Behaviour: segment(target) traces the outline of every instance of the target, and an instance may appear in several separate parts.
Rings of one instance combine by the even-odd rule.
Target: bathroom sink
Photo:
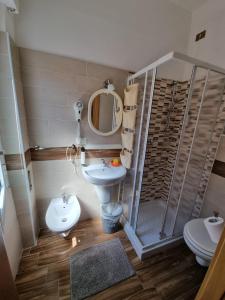
[[[109,166],[109,165],[102,163],[104,164],[95,164],[87,166],[82,168],[83,175],[87,181],[95,185],[109,186],[114,185],[119,183],[123,180],[126,175],[126,169],[122,166],[117,167]]]

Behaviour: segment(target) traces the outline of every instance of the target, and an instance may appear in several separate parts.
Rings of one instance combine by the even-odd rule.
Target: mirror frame
[[[98,135],[104,136],[108,136],[112,135],[117,132],[120,127],[122,123],[122,122],[123,103],[121,97],[114,91],[110,91],[107,89],[101,89],[99,90],[98,90],[92,94],[89,100],[88,107],[88,122],[90,127],[92,131]],[[92,105],[94,100],[96,96],[100,95],[101,94],[108,94],[112,95],[117,99],[119,108],[120,108],[120,113],[118,118],[119,120],[118,124],[114,129],[110,131],[105,133],[98,130],[93,126],[92,118]]]

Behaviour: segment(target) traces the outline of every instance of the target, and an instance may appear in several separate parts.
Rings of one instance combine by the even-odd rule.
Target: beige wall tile
[[[3,54],[8,54],[7,43],[6,35],[5,32],[0,31],[0,53]]]
[[[26,118],[22,118],[20,121],[21,128],[22,134],[23,143],[24,151],[25,152],[30,148],[30,144],[28,134],[27,122]]]
[[[38,136],[46,135],[49,139],[49,122],[48,120],[38,119],[28,119],[28,131],[30,136],[37,135]]]
[[[4,149],[5,153],[10,154],[20,153],[20,150],[18,142],[18,138],[14,136],[9,137],[7,136],[1,136],[2,144],[4,145]]]
[[[22,65],[21,75],[22,77],[23,86],[25,87],[30,86],[35,87],[39,87],[41,86],[40,81],[41,83],[40,76],[40,70],[38,69],[33,69],[30,67],[25,67]]]
[[[16,118],[1,118],[0,121],[0,132],[1,136],[12,137],[14,137],[17,141],[18,139],[18,134],[16,130],[17,123],[15,119]]]
[[[74,74],[86,75],[86,62],[74,59],[72,59],[58,55],[51,54],[39,51],[33,51],[29,49],[21,48],[20,49],[20,54],[22,65],[24,65],[31,66],[33,69],[38,68],[46,69],[50,71],[57,72],[61,72],[65,73]]]
[[[25,182],[24,170],[10,170],[12,171],[8,171],[8,174],[9,180],[13,195],[14,195],[14,200],[16,208],[17,214],[26,213],[28,213],[30,208],[29,205],[28,194],[26,189]]]
[[[45,147],[56,146],[64,146],[74,144],[76,135],[76,124],[74,118],[73,103],[80,98],[83,99],[85,107],[82,116],[83,116],[81,125],[82,129],[82,136],[87,138],[89,144],[121,144],[121,138],[119,132],[110,137],[99,137],[90,130],[87,120],[87,109],[89,98],[93,92],[103,87],[104,80],[110,78],[118,84],[116,87],[121,93],[124,87],[124,83],[128,73],[118,69],[60,56],[22,48],[20,50],[21,63],[23,70],[22,74],[24,87],[25,103],[27,113],[30,143],[31,145],[38,144]]]
[[[44,88],[48,88],[50,87],[59,89],[65,92],[69,90],[73,87],[76,86],[75,77],[74,79],[66,73],[59,72],[53,71],[46,69],[39,69],[39,75],[34,85],[42,86]],[[33,69],[32,68],[30,71],[31,75],[33,71]]]
[[[221,138],[217,152],[216,157],[217,160],[225,162],[225,135],[222,135]]]
[[[74,143],[75,141],[76,135],[75,135],[77,127],[77,125],[76,123],[71,121],[57,120],[50,120],[49,123],[49,137],[51,138],[52,144],[52,145],[59,146],[68,146]]]
[[[16,200],[14,200],[17,213],[17,214],[28,213],[30,212],[30,209],[28,205],[28,197],[27,192],[25,187],[21,186],[16,186],[11,188],[13,193],[16,197],[13,198]]]
[[[1,76],[0,85],[0,97],[13,98],[13,94],[12,83],[10,78],[2,77]]]
[[[3,77],[9,78],[10,76],[10,71],[9,58],[7,54],[0,54],[0,76]]]
[[[3,97],[1,98],[0,99],[0,108],[1,106],[0,113],[0,119],[14,118],[15,114],[14,99],[12,98]]]
[[[38,145],[41,146],[48,147],[52,147],[52,142],[47,135],[32,135],[32,137],[31,135],[29,139],[30,145],[30,147],[33,147]]]
[[[103,81],[107,79],[116,80],[118,79],[122,81],[127,76],[127,72],[122,70],[121,70],[106,66],[93,63],[87,63],[87,74],[89,77],[93,77],[101,79]]]
[[[204,217],[207,217],[212,215],[214,211],[218,211],[220,215],[224,218],[225,218],[225,178],[222,177],[214,174],[211,174],[210,179],[205,196],[204,202],[201,215]]]
[[[18,216],[18,220],[20,225],[22,237],[23,243],[23,247],[25,248],[33,246],[35,243],[35,241],[32,229],[32,225],[30,215],[29,213],[26,213],[17,215]]]
[[[29,112],[29,120],[36,119],[38,119],[40,123],[42,119],[43,121],[47,120],[52,119],[54,120],[55,116],[55,106],[50,104],[50,105],[45,103],[45,101],[36,101],[36,100],[32,98],[28,101],[26,101],[26,111]],[[30,122],[28,127],[32,126],[32,122]]]

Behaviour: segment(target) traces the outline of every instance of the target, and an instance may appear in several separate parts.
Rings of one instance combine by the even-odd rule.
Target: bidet
[[[52,199],[48,207],[45,218],[46,223],[49,229],[54,232],[61,234],[63,237],[67,237],[69,234],[72,228],[76,225],[79,220],[81,211],[80,205],[76,195],[68,195],[64,194],[60,197]]]

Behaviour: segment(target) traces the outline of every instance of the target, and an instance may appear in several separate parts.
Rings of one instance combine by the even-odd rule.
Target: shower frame
[[[192,71],[188,93],[187,103],[185,109],[182,126],[181,133],[182,134],[186,120],[191,99],[192,98],[193,84],[195,80],[197,68],[203,69],[208,72],[206,77],[200,105],[198,112],[198,118],[201,111],[201,107],[204,97],[204,95],[208,80],[208,75],[210,71],[225,75],[225,69],[219,67],[194,58],[178,52],[171,52],[157,60],[151,64],[132,75],[127,78],[127,86],[133,83],[135,79],[139,78],[140,76],[144,76],[144,90],[142,102],[142,107],[140,125],[138,133],[138,144],[136,153],[134,153],[135,157],[134,174],[132,185],[132,191],[131,200],[128,205],[128,218],[123,217],[124,229],[136,252],[141,259],[157,250],[160,247],[169,247],[170,243],[180,242],[182,239],[182,235],[174,237],[173,235],[165,238],[153,244],[144,245],[136,233],[137,222],[138,216],[141,192],[144,164],[144,160],[140,161],[141,134],[143,133],[143,125],[145,102],[149,100],[148,107],[148,111],[144,136],[143,151],[146,151],[149,123],[150,125],[151,111],[157,72],[157,68],[167,62],[173,60],[182,62],[192,64]],[[169,195],[167,199],[166,209],[165,209],[160,233],[163,234],[169,201]],[[146,92],[149,73],[152,75],[150,93],[149,99],[146,99]],[[170,189],[171,191],[171,185],[173,180],[181,138],[180,139],[177,151],[175,164],[171,180]],[[186,177],[189,164],[187,163],[185,168],[185,172],[181,189],[180,196],[181,197],[183,187]],[[176,208],[176,215],[173,224],[173,234],[178,215],[180,199]],[[193,135],[191,144],[193,144],[195,133]],[[190,148],[189,158],[190,159],[191,150]],[[197,128],[197,121],[196,126]]]

